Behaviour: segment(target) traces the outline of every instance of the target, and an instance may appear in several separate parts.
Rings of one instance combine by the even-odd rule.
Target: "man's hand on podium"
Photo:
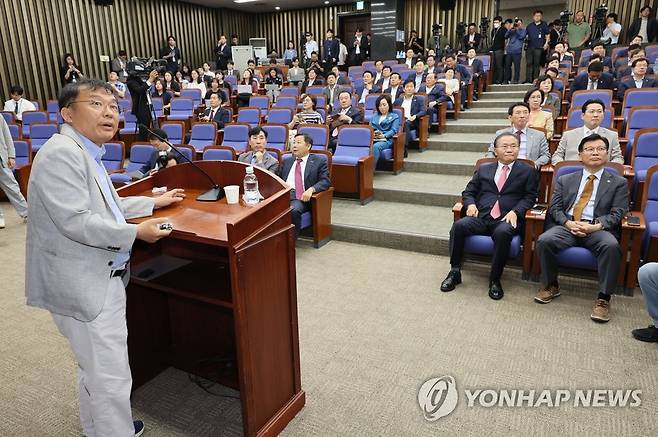
[[[154,198],[155,205],[155,209],[162,208],[178,202],[182,201],[186,196],[183,189],[174,189],[169,191],[168,191],[158,197]]]
[[[173,230],[167,229],[161,229],[160,226],[161,224],[169,222],[168,218],[153,218],[140,223],[137,226],[137,233],[136,238],[144,241],[149,243],[153,243],[164,237],[168,236]]]

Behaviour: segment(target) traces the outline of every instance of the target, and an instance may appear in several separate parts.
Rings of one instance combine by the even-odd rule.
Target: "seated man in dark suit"
[[[396,72],[391,74],[389,84],[390,82],[390,87],[382,91],[391,95],[391,98],[394,102],[403,92],[402,81],[399,73]]]
[[[257,126],[249,130],[249,151],[246,152],[239,155],[238,161],[262,168],[276,174],[279,167],[279,161],[266,151],[268,133],[261,126]]]
[[[292,189],[291,193],[292,221],[296,229],[297,236],[301,226],[301,217],[303,213],[311,210],[311,198],[314,193],[327,190],[331,185],[328,168],[327,161],[316,155],[310,153],[313,142],[311,137],[307,134],[297,134],[294,139],[293,145],[291,150],[293,155],[285,158],[278,174]]]
[[[547,216],[546,230],[538,239],[536,247],[536,255],[540,259],[542,287],[535,298],[536,302],[546,304],[560,295],[558,280],[558,264],[557,260],[559,252],[572,246],[581,246],[590,250],[598,258],[599,292],[591,316],[592,321],[605,322],[609,321],[610,296],[614,289],[622,260],[622,254],[618,240],[620,236],[621,220],[629,209],[629,192],[625,178],[609,171],[605,167],[608,162],[608,139],[597,134],[593,134],[582,139],[579,145],[579,154],[584,167],[581,171],[563,175],[557,179]]]
[[[218,130],[222,130],[226,123],[230,123],[230,115],[229,111],[225,108],[221,106],[222,101],[222,97],[217,93],[212,93],[210,96],[210,106],[199,116],[199,120],[207,122],[211,121],[215,122]]]
[[[390,84],[390,79],[392,72],[392,67],[390,66],[385,66],[382,68],[382,72],[380,80],[376,82],[376,85],[382,90],[389,88]]]
[[[606,49],[604,45],[598,42],[592,49],[593,54],[598,55],[601,63],[610,70],[613,70],[613,67],[611,59],[609,56],[606,56]],[[589,64],[592,58],[590,58],[587,63],[579,66],[584,66]]]
[[[455,222],[450,233],[451,270],[441,285],[441,291],[452,291],[461,281],[461,268],[465,238],[471,235],[490,234],[494,242],[494,251],[489,281],[489,296],[495,300],[501,299],[504,293],[500,280],[509,255],[510,243],[515,234],[520,233],[526,212],[536,201],[538,189],[538,173],[533,167],[517,161],[519,150],[519,142],[516,135],[509,133],[502,133],[494,140],[497,162],[492,164],[483,164],[475,173],[462,194],[464,208],[466,208],[466,216]]]
[[[617,98],[620,102],[623,102],[626,90],[637,88],[645,88],[658,87],[658,82],[653,78],[646,77],[648,66],[648,60],[645,58],[641,58],[633,61],[631,66],[632,70],[632,75],[630,79],[619,83]]]
[[[335,152],[339,126],[347,124],[359,124],[363,123],[363,115],[360,109],[353,106],[352,103],[352,97],[348,90],[342,90],[338,96],[339,105],[330,116],[327,117],[326,122],[328,125],[330,130],[329,141],[329,148],[333,154]]]
[[[570,93],[569,100],[575,91],[584,90],[609,89],[612,90],[616,88],[616,84],[613,75],[603,71],[604,67],[602,63],[598,62],[593,62],[588,67],[588,73],[582,73],[576,76],[570,88]]]
[[[436,75],[433,73],[428,73],[425,80],[425,85],[421,86],[419,92],[427,95],[428,102],[426,111],[430,116],[430,122],[432,121],[433,115],[438,113],[438,105],[449,100],[442,85],[437,84]]]
[[[467,53],[467,58],[461,63],[462,65],[472,67],[472,76],[474,87],[473,93],[474,95],[473,97],[476,101],[478,97],[477,93],[479,84],[480,77],[484,72],[482,61],[476,58],[476,52],[475,48],[470,48]]]
[[[415,72],[408,75],[405,82],[410,80],[414,82],[415,91],[418,91],[423,83],[425,82],[426,73],[425,72],[425,65],[422,60],[418,60],[414,67]]]
[[[461,100],[462,110],[464,107],[465,103],[467,100],[467,89],[472,77],[470,71],[463,65],[456,63],[456,57],[451,54],[445,57],[446,69],[451,68],[457,73],[459,73],[460,77]]]
[[[402,107],[405,121],[405,131],[408,135],[405,135],[405,156],[407,155],[407,151],[411,136],[409,132],[413,130],[418,131],[419,127],[420,118],[426,114],[424,106],[415,94],[415,82],[411,79],[407,79],[403,86],[404,94],[394,101],[394,106]]]
[[[140,168],[139,172],[146,176],[154,173],[163,168],[168,168],[185,161],[185,159],[165,142],[160,139],[161,138],[167,140],[168,138],[167,133],[160,129],[154,129],[153,132],[158,135],[149,134],[149,143],[155,147],[156,149],[151,155],[148,161]]]

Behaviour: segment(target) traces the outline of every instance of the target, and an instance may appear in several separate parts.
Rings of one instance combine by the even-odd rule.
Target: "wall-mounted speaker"
[[[453,10],[456,6],[456,0],[439,0],[439,6],[440,10]]]
[[[96,5],[101,6],[111,6],[114,4],[114,0],[94,0]]]

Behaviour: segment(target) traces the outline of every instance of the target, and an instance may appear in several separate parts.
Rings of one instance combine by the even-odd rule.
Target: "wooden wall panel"
[[[479,25],[481,17],[489,17],[492,21],[495,14],[495,0],[480,0],[458,1],[456,8],[452,11],[448,11],[440,10],[438,1],[434,0],[410,0],[405,2],[405,27],[406,33],[405,37],[408,38],[408,31],[416,29],[425,42],[432,34],[432,26],[435,22],[443,24],[441,43],[442,47],[448,44],[455,48],[456,40],[456,27],[458,22],[462,21],[466,23],[474,22]]]
[[[213,59],[212,51],[220,31],[237,32],[242,35],[247,35],[256,27],[250,24],[249,15],[236,11],[227,11],[171,0],[115,0],[113,7],[97,7],[92,0],[3,0],[0,4],[0,52],[0,97],[7,100],[9,87],[13,84],[21,84],[26,91],[27,97],[45,104],[46,100],[56,97],[61,87],[59,68],[64,52],[70,52],[74,54],[83,73],[88,77],[105,78],[109,70],[109,63],[100,62],[100,55],[109,55],[111,60],[119,49],[124,48],[131,55],[147,57],[158,54],[159,48],[166,44],[166,36],[173,33],[183,54],[183,61],[195,65]]]
[[[302,32],[308,31],[313,33],[319,45],[325,37],[325,33],[328,28],[333,28],[337,32],[335,20],[336,14],[340,12],[350,12],[356,10],[356,4],[329,6],[318,8],[277,12],[264,14],[258,14],[257,19],[258,24],[256,36],[267,38],[268,52],[274,49],[281,55],[286,48],[288,40],[294,40],[299,55],[300,51],[299,43]]]
[[[630,39],[627,32],[633,20],[639,16],[639,11],[641,7],[648,4],[653,7],[654,15],[658,6],[658,0],[617,0],[608,2],[609,13],[614,12],[619,16],[618,22],[622,25],[622,32],[620,40],[621,43],[627,43]],[[605,2],[601,0],[568,0],[568,9],[574,13],[578,10],[584,10],[586,17],[593,15],[596,8]]]

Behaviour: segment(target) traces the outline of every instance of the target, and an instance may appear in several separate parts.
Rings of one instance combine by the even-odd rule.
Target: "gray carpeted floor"
[[[286,429],[283,436],[465,436],[486,434],[493,436],[653,436],[657,435],[658,346],[634,341],[629,330],[650,323],[640,296],[613,298],[611,323],[597,326],[588,319],[594,294],[588,281],[563,282],[564,296],[547,306],[532,303],[537,284],[520,281],[518,272],[508,271],[502,281],[507,294],[501,302],[492,302],[486,295],[486,268],[477,265],[464,271],[464,284],[452,293],[441,293],[437,289],[447,270],[447,258],[333,242],[318,251],[300,243],[297,262],[302,385],[307,394],[307,405]],[[25,307],[23,293],[25,227],[7,204],[3,203],[8,228],[0,230],[0,406],[0,436],[79,436],[75,366],[68,345],[58,333],[48,312]],[[240,436],[240,414],[237,400],[209,395],[190,382],[185,374],[171,368],[133,394],[134,416],[144,419],[150,436]],[[639,407],[557,408],[468,407],[464,389],[586,389],[640,389],[642,402]],[[454,413],[435,422],[425,421],[417,402],[418,389],[426,379],[446,375],[454,376],[461,397]],[[236,395],[218,387],[220,394]]]

